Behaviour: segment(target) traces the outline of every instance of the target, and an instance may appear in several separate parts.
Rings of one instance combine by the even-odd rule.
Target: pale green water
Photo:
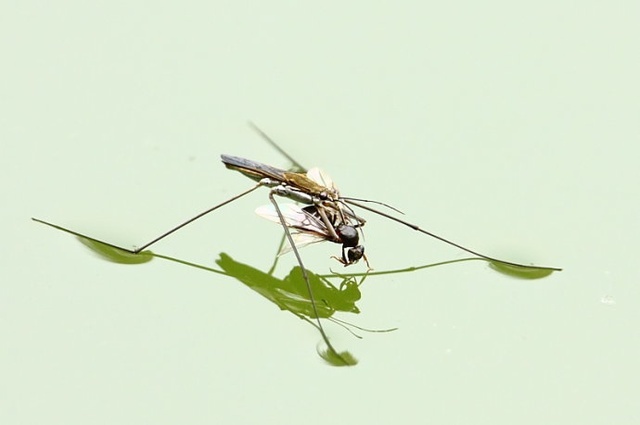
[[[173,423],[398,423],[478,424],[631,423],[638,420],[639,293],[637,168],[640,106],[637,78],[638,4],[585,5],[578,11],[570,3],[538,3],[535,10],[496,3],[425,7],[420,1],[386,8],[363,3],[295,7],[279,2],[243,7],[212,3],[97,6],[82,3],[51,6],[22,2],[18,8],[2,7],[3,27],[2,177],[4,197],[0,321],[4,349],[0,351],[0,424]],[[310,326],[228,277],[164,261],[129,267],[99,260],[71,237],[29,221],[33,215],[121,245],[142,244],[178,222],[252,185],[248,179],[221,166],[220,152],[286,167],[287,163],[248,129],[247,120],[252,118],[306,166],[320,165],[334,177],[344,194],[386,201],[403,210],[408,220],[472,248],[505,259],[565,267],[564,272],[539,280],[517,280],[498,274],[481,262],[457,263],[399,275],[372,277],[361,286],[360,315],[344,314],[339,317],[366,328],[400,330],[356,338],[335,325],[325,325],[336,347],[352,352],[360,362],[355,368],[330,368],[315,354],[320,335]],[[256,217],[252,210],[268,201],[261,190],[155,247],[157,252],[213,267],[221,252],[261,270],[269,268],[281,234],[277,226]],[[376,271],[459,259],[467,255],[393,223],[366,213],[366,252]],[[338,254],[338,246],[325,244],[303,249],[305,264],[317,273],[343,269],[328,256]],[[287,255],[275,272],[282,279],[295,262]]]

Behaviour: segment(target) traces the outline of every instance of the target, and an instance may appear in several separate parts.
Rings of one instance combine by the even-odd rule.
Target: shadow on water
[[[300,267],[295,265],[283,279],[273,275],[278,261],[277,255],[268,271],[264,271],[238,261],[225,253],[220,253],[220,257],[216,260],[217,268],[195,263],[146,250],[136,254],[125,251],[115,246],[49,223],[44,223],[62,231],[75,235],[80,242],[103,260],[126,265],[146,264],[155,258],[234,278],[276,305],[280,310],[287,311],[320,331],[309,292]],[[369,271],[362,273],[343,273],[317,274],[307,269],[309,281],[316,303],[317,318],[329,320],[345,329],[357,338],[362,338],[359,332],[381,333],[394,331],[396,328],[377,330],[364,328],[334,317],[336,312],[356,314],[361,313],[356,303],[362,298],[361,285],[368,278],[397,274],[414,272],[435,267],[470,261],[487,261],[493,270],[512,277],[523,279],[539,279],[547,276],[553,272],[546,268],[518,267],[511,265],[476,257],[472,257],[398,269],[382,271]],[[335,366],[356,365],[358,360],[348,351],[337,353],[329,349],[318,347],[318,353],[328,363]]]
[[[235,170],[258,183],[254,186],[192,217],[133,251],[104,242],[36,218],[31,218],[35,221],[76,236],[86,246],[103,259],[122,264],[142,264],[157,258],[231,277],[241,282],[278,306],[310,324],[318,330],[326,347],[317,351],[328,363],[338,366],[354,366],[358,361],[348,351],[336,352],[323,329],[321,319],[333,321],[360,339],[356,330],[370,332],[387,332],[394,329],[376,331],[358,327],[333,317],[335,312],[360,313],[356,303],[361,297],[360,287],[366,278],[385,275],[412,272],[432,267],[467,261],[484,261],[489,263],[492,269],[508,276],[524,279],[538,279],[549,275],[560,268],[519,264],[490,257],[461,245],[378,208],[390,210],[398,214],[403,213],[388,203],[340,195],[331,178],[316,168],[308,170],[293,158],[255,124],[248,123],[258,134],[293,165],[288,171],[244,158],[223,154],[220,159],[228,169]],[[267,272],[236,261],[224,252],[217,261],[218,269],[154,253],[147,248],[202,217],[251,193],[261,187],[271,188],[269,196],[274,213],[262,209],[260,215],[280,224],[299,264],[283,278],[274,277],[277,257]],[[366,221],[357,215],[353,207],[373,213],[466,252],[474,257],[414,267],[376,272],[319,275],[306,269],[296,247],[311,243],[310,238],[316,241],[329,241],[342,244],[342,257],[336,259],[346,265],[352,264],[361,259],[368,265],[363,246],[359,245],[358,232]],[[305,209],[286,210],[284,215],[274,196],[282,197],[306,205]],[[285,240],[284,236],[280,245],[281,251]],[[300,236],[297,243],[293,236]]]

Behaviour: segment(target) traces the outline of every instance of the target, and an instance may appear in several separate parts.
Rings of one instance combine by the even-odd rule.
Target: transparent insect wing
[[[294,204],[281,204],[280,209],[285,220],[286,225],[293,230],[292,236],[295,246],[299,248],[315,243],[324,241],[328,239],[329,235],[326,228],[320,219],[304,211],[298,206]],[[273,205],[267,205],[256,208],[256,214],[277,224],[281,224],[280,219]],[[293,250],[289,244],[284,244],[278,256]]]
[[[309,233],[297,231],[293,231],[292,234],[292,238],[296,247],[296,248],[300,249],[309,245],[321,242],[326,241],[326,239],[320,236]],[[285,254],[292,251],[291,247],[288,243],[284,243],[282,247],[278,254],[278,256]]]
[[[307,213],[297,205],[293,204],[279,204],[279,207],[284,218],[284,220],[288,227],[299,230],[324,234],[326,231],[324,224],[317,218]],[[274,205],[266,205],[259,207],[255,210],[256,214],[273,222],[280,224],[280,219]]]
[[[317,183],[325,187],[334,190],[337,194],[338,189],[330,176],[318,167],[313,167],[307,171],[307,177]]]

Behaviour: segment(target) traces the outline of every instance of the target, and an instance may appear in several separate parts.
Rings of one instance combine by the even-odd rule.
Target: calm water
[[[69,7],[55,12],[26,4],[3,15],[16,17],[6,27],[20,43],[11,45],[1,136],[8,148],[2,168],[5,193],[1,329],[7,349],[0,352],[3,379],[0,423],[327,423],[327,419],[353,423],[387,423],[400,417],[440,423],[629,423],[638,418],[638,268],[634,250],[639,236],[636,168],[638,127],[637,64],[627,62],[636,35],[602,30],[596,40],[592,28],[623,28],[633,13],[591,9],[568,23],[552,17],[573,15],[572,7],[550,3],[533,12],[488,5],[423,10],[420,3],[383,10],[355,4],[339,11],[257,5],[249,11],[209,3],[178,10],[163,6],[150,18],[146,8]],[[160,259],[133,267],[103,262],[70,236],[30,222],[34,215],[123,246],[140,245],[185,218],[251,186],[250,180],[224,169],[218,155],[225,152],[285,167],[288,163],[249,130],[245,120],[253,119],[306,166],[320,165],[334,177],[344,194],[386,201],[403,210],[408,220],[481,252],[510,260],[565,267],[564,272],[539,280],[517,280],[497,273],[481,262],[454,263],[408,273],[369,277],[360,287],[359,313],[338,316],[354,325],[374,329],[399,328],[391,333],[363,333],[359,340],[337,325],[325,325],[333,343],[360,360],[355,368],[328,367],[315,352],[321,340],[315,329],[230,277]],[[156,252],[214,268],[221,252],[264,272],[271,265],[282,232],[276,226],[255,216],[253,209],[267,203],[266,191],[258,191],[156,246]],[[464,253],[365,212],[367,253],[375,272],[465,258]],[[329,256],[338,254],[338,246],[324,244],[303,249],[304,262],[313,272],[345,271]],[[283,279],[295,264],[292,255],[283,256],[274,276]]]

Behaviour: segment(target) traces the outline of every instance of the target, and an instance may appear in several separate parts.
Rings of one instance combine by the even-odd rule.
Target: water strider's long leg
[[[78,232],[73,231],[49,222],[33,217],[32,220],[76,236],[89,240],[132,254],[141,254],[143,250],[147,248],[180,229],[202,217],[254,191],[258,188],[265,185],[261,182],[255,186],[206,210],[184,222],[174,227],[166,232],[140,247],[135,249],[130,249],[96,239]],[[295,254],[308,290],[310,302],[312,303],[313,312],[316,317],[316,324],[305,318],[317,327],[320,332],[322,337],[328,348],[344,365],[351,365],[354,363],[348,361],[333,347],[328,338],[321,323],[316,303],[307,272],[292,237],[278,204],[273,197],[278,194],[278,190],[271,190],[269,197],[277,212],[287,240]]]
[[[348,197],[341,197],[338,202],[343,205],[359,224],[359,231],[363,231],[362,226],[366,222],[355,214],[355,212],[346,204],[350,204],[364,209],[392,220],[404,225],[412,229],[427,235],[479,257],[487,260],[512,266],[533,269],[540,269],[557,271],[561,271],[561,268],[543,266],[527,265],[498,259],[477,252],[421,228],[417,225],[408,222],[383,212],[364,205],[360,202],[372,202],[391,209],[399,213],[403,214],[401,211],[392,206],[382,202]],[[294,165],[298,166],[302,169],[305,169],[281,148],[275,141],[253,123],[249,121],[249,124],[261,137],[291,161]],[[340,214],[343,214],[342,208],[336,208]]]
[[[240,198],[252,192],[263,185],[258,183],[257,185],[231,198],[208,209],[180,224],[176,226],[147,243],[136,249],[128,249],[109,243],[103,242],[79,233],[71,231],[60,226],[32,217],[32,220],[75,235],[78,236],[101,243],[110,247],[114,248],[133,254],[138,254],[147,248],[189,224],[206,215]]]
[[[312,305],[313,312],[316,318],[317,323],[317,327],[321,335],[329,350],[346,365],[350,365],[337,351],[330,342],[321,323],[312,289],[307,272],[300,255],[291,235],[289,228],[277,202],[274,197],[274,189],[269,193],[269,198],[277,213],[285,233],[286,238],[292,249],[299,265],[300,266],[302,275],[307,287],[310,301]]]
[[[253,122],[249,121],[248,125],[255,131],[268,143],[290,161],[299,171],[306,172],[306,168],[298,162],[292,157],[282,148],[270,137]]]
[[[520,264],[491,257],[477,252],[430,232],[423,229],[418,226],[383,212],[351,200],[343,200],[345,202],[374,213],[397,222],[417,231],[467,252],[490,261],[500,263],[506,264],[511,266],[534,269],[543,269],[557,271],[561,271],[561,268]]]

